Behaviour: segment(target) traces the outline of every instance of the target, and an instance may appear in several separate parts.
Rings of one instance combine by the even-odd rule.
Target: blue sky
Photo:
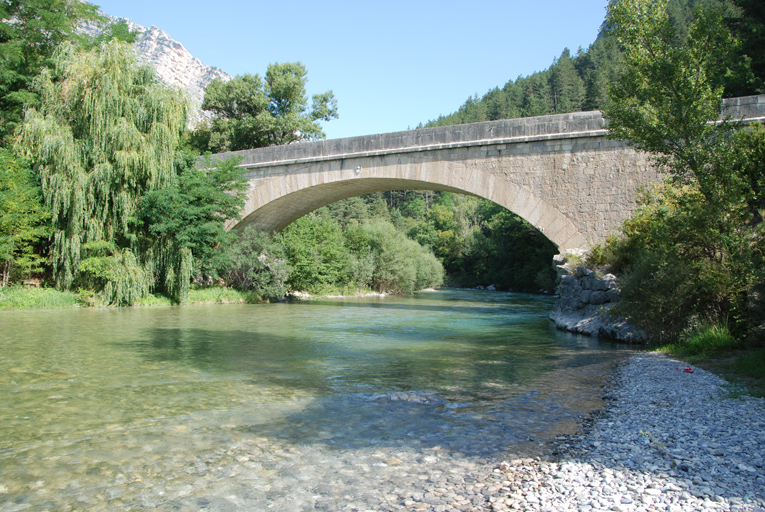
[[[307,67],[309,95],[332,89],[338,102],[339,118],[323,125],[328,139],[404,130],[457,110],[472,94],[481,95],[511,79],[547,68],[566,46],[574,53],[580,46],[586,48],[594,41],[604,17],[608,0],[476,1],[389,0],[385,2],[313,1],[296,0],[283,2],[198,1],[94,0],[106,14],[128,18],[145,27],[156,25],[182,44],[197,58],[230,74],[264,74],[269,63],[300,61]]]

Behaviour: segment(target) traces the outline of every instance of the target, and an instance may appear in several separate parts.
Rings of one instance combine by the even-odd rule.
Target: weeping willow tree
[[[63,44],[53,57],[54,66],[42,72],[34,84],[41,98],[39,107],[28,110],[17,144],[33,161],[40,178],[45,205],[51,210],[54,229],[51,251],[54,275],[58,288],[71,288],[84,278],[87,283],[100,282],[111,304],[127,304],[143,296],[154,283],[156,268],[174,267],[173,282],[188,282],[192,266],[190,250],[170,254],[141,244],[135,216],[142,197],[152,191],[174,186],[177,179],[175,165],[182,134],[186,126],[187,102],[181,92],[162,87],[148,66],[139,66],[130,45],[119,41],[112,41],[87,51],[77,51],[72,45]]]

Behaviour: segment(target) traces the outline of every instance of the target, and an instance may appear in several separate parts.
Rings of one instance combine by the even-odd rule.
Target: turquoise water
[[[292,456],[342,466],[369,455],[364,450],[398,450],[398,460],[423,449],[438,449],[443,456],[497,458],[574,427],[581,415],[598,406],[602,377],[609,368],[627,355],[625,347],[556,331],[547,319],[551,298],[509,293],[446,291],[399,297],[325,300],[284,304],[205,306],[134,309],[98,309],[0,313],[0,510],[126,509],[163,506],[162,494],[152,495],[148,489],[177,487],[172,502],[213,492],[212,474],[229,470],[247,446],[246,461],[257,466],[249,477],[269,487],[330,478],[327,474],[297,474],[282,467]],[[396,400],[396,391],[429,398],[426,404]]]

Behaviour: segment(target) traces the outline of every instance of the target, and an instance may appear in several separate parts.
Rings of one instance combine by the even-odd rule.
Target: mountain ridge
[[[219,68],[205,64],[191,54],[183,45],[157,26],[144,27],[127,18],[102,14],[109,20],[106,24],[86,24],[81,27],[82,32],[94,37],[100,35],[109,24],[125,22],[130,30],[137,33],[136,41],[132,44],[136,50],[139,63],[151,65],[161,83],[167,86],[186,90],[191,100],[191,114],[188,121],[190,128],[213,117],[211,113],[201,109],[206,86],[215,78],[227,81],[234,77]]]

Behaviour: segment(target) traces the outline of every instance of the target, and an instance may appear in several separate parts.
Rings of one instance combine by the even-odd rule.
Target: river
[[[551,437],[573,431],[583,416],[601,405],[601,386],[608,371],[631,352],[625,346],[557,331],[546,318],[553,299],[522,294],[452,290],[397,297],[328,300],[262,305],[202,305],[160,308],[90,309],[0,313],[0,510],[376,510],[395,510],[440,499],[430,508],[446,510],[471,501],[467,488],[502,459],[537,453]]]

